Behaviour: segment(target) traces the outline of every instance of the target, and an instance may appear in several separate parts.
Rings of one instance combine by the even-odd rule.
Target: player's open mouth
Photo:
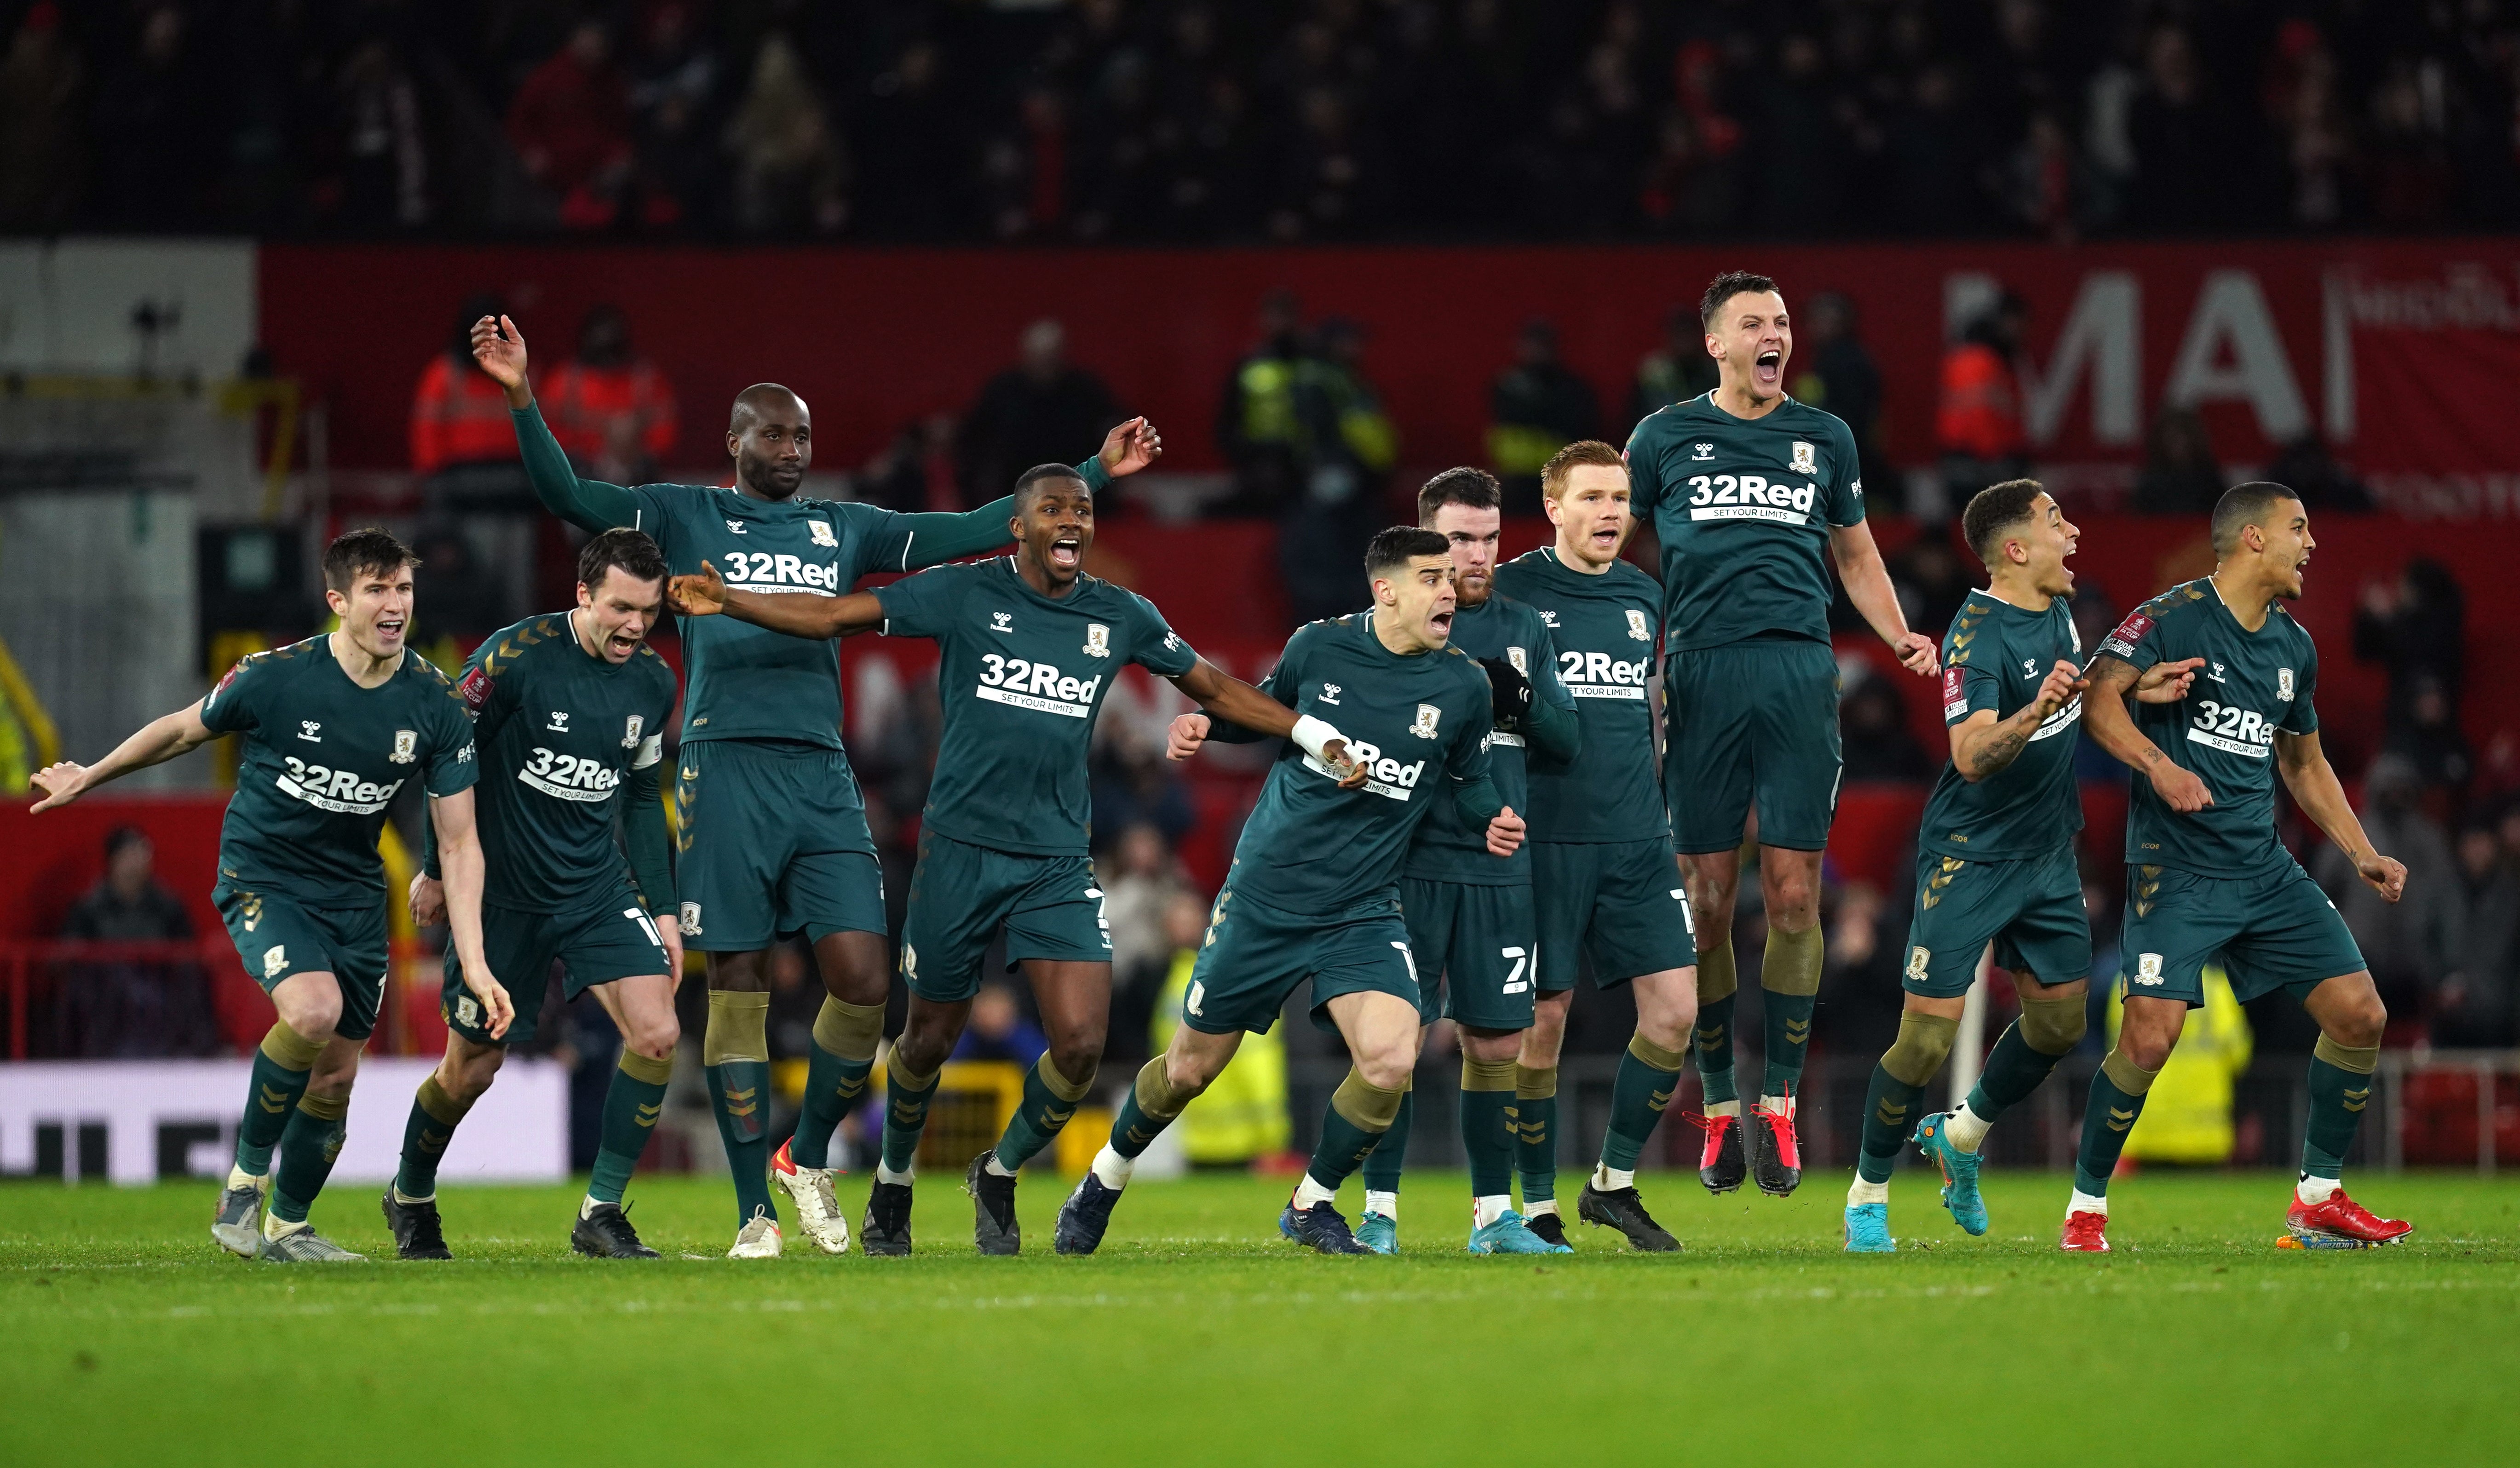
[[[1615,524],[1595,529],[1590,536],[1591,542],[1600,549],[1611,549],[1616,546],[1618,538],[1618,528]]]
[[[382,640],[389,642],[401,640],[405,630],[405,622],[398,618],[381,618],[375,625],[377,634]]]
[[[1435,634],[1448,638],[1455,615],[1453,611],[1447,610],[1435,613],[1429,619],[1428,626]]]
[[[1049,553],[1049,560],[1051,564],[1061,569],[1075,569],[1081,562],[1081,543],[1075,538],[1062,538],[1052,542]]]
[[[1780,349],[1771,348],[1759,353],[1754,362],[1756,377],[1764,383],[1773,383],[1779,377],[1782,355]]]
[[[634,652],[639,645],[640,639],[625,632],[616,632],[608,639],[608,645],[616,653],[626,656]]]

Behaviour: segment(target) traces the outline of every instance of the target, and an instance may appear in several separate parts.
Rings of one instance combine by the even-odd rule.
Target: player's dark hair
[[[1036,466],[1023,472],[1014,483],[1012,494],[1019,512],[1038,486],[1055,481],[1084,482],[1075,467],[1064,464],[1049,463]]]
[[[1711,334],[1719,312],[1730,299],[1740,293],[1766,293],[1778,289],[1775,280],[1767,276],[1745,271],[1727,271],[1716,276],[1706,289],[1699,305],[1700,326]]]
[[[1457,467],[1440,472],[1426,481],[1418,494],[1418,512],[1420,526],[1429,526],[1440,508],[1450,503],[1473,509],[1502,509],[1502,485],[1492,473],[1474,467]]]
[[[2035,479],[2022,478],[1998,482],[1972,496],[1962,514],[1962,535],[1972,552],[1991,572],[1995,568],[2006,532],[2031,516],[2037,501],[2047,492]]]
[[[1428,556],[1449,556],[1452,548],[1445,536],[1419,526],[1394,525],[1376,533],[1367,548],[1364,565],[1370,580],[1405,566],[1414,558]]]
[[[732,406],[729,432],[740,435],[749,429],[759,419],[761,405],[777,395],[785,396],[802,407],[802,397],[781,384],[765,382],[747,387],[738,394]]]
[[[2271,510],[2277,505],[2298,500],[2299,496],[2287,486],[2270,481],[2252,481],[2230,487],[2218,501],[2211,517],[2211,540],[2217,558],[2228,556],[2238,548],[2240,531],[2253,525],[2263,527]]]
[[[668,564],[656,543],[647,534],[636,529],[612,528],[594,537],[582,548],[577,564],[577,582],[590,589],[600,586],[608,570],[617,567],[633,580],[661,583],[670,575]]]
[[[362,576],[374,573],[387,574],[420,564],[420,560],[402,542],[382,528],[372,526],[348,531],[332,542],[325,551],[321,564],[326,589],[346,595]]]
[[[1617,448],[1599,440],[1580,440],[1563,445],[1546,462],[1541,470],[1541,488],[1544,498],[1553,500],[1562,495],[1568,478],[1575,467],[1589,466],[1627,469],[1626,456]]]

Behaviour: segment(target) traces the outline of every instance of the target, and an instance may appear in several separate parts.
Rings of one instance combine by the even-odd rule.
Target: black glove
[[[1507,733],[1520,733],[1528,716],[1532,695],[1529,680],[1506,658],[1485,658],[1477,660],[1488,674],[1492,686],[1494,730]]]

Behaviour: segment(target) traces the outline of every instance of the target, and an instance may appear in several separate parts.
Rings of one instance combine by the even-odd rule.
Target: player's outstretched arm
[[[71,803],[86,791],[125,775],[180,756],[217,736],[202,719],[202,703],[197,703],[147,724],[93,767],[68,761],[58,762],[30,776],[30,786],[41,796],[29,809],[34,814]]]
[[[438,837],[439,862],[443,871],[443,898],[446,917],[464,984],[480,1002],[489,1019],[488,1031],[494,1040],[505,1034],[515,1015],[511,998],[487,965],[481,927],[481,896],[485,867],[476,825],[473,791],[468,788],[449,795],[431,797],[428,810]]]
[[[527,374],[527,352],[521,334],[509,317],[483,317],[472,328],[472,354],[482,371],[502,385],[511,410],[523,463],[538,499],[553,512],[590,532],[637,526],[640,505],[629,491],[603,481],[580,479],[543,419],[533,397]]]
[[[1981,781],[2007,767],[2019,756],[2044,722],[2087,690],[2088,683],[2072,662],[2059,659],[2043,682],[2032,702],[2008,718],[1998,720],[1993,710],[1980,710],[1949,730],[1954,766],[1968,782]]]
[[[2085,699],[2084,728],[2106,752],[2146,777],[2162,799],[2176,812],[2194,813],[2214,804],[2213,796],[2200,778],[2177,764],[2136,727],[2124,701],[2139,676],[2132,663],[2105,653],[2091,663]]]
[[[1245,742],[1267,737],[1290,738],[1338,774],[1341,786],[1353,789],[1364,784],[1366,771],[1349,761],[1345,740],[1331,725],[1315,717],[1300,716],[1257,688],[1233,678],[1201,658],[1186,673],[1168,680],[1199,704],[1212,719],[1200,721],[1204,727],[1176,733],[1171,742],[1188,748],[1173,758],[1186,758],[1188,750],[1209,737],[1228,742]],[[1174,721],[1177,727],[1194,715]]]
[[[2403,863],[2377,853],[2347,799],[2338,778],[2323,753],[2318,733],[2297,734],[2278,729],[2275,734],[2275,751],[2284,783],[2298,806],[2352,862],[2362,879],[2393,904],[2403,896],[2407,872]]]
[[[1830,528],[1831,553],[1851,602],[1881,639],[1895,651],[1904,667],[1919,676],[1933,676],[1939,672],[1938,650],[1931,640],[1907,628],[1893,586],[1868,524],[1858,523]]]
[[[826,640],[879,628],[885,619],[881,602],[874,593],[854,593],[834,598],[751,593],[730,589],[712,563],[702,560],[700,573],[675,576],[669,584],[668,597],[676,613],[687,616],[725,615],[798,638]]]
[[[912,512],[901,517],[910,537],[902,569],[915,571],[1002,547],[1012,541],[1013,497],[1007,496],[966,512]],[[1076,471],[1092,492],[1099,493],[1114,479],[1134,473],[1152,464],[1162,453],[1160,435],[1143,416],[1112,427],[1098,455],[1076,466]]]

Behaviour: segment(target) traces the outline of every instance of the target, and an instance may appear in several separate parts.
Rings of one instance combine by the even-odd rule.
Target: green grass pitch
[[[1461,1175],[1411,1175],[1400,1259],[1318,1259],[1275,1238],[1283,1182],[1218,1177],[1133,1188],[1100,1258],[1061,1261],[1047,1247],[1061,1183],[1035,1174],[1022,1186],[1025,1257],[983,1261],[970,1251],[968,1204],[952,1179],[920,1189],[918,1257],[723,1261],[733,1214],[723,1179],[641,1180],[633,1216],[665,1263],[596,1263],[565,1251],[575,1188],[449,1189],[442,1199],[457,1264],[284,1268],[228,1259],[208,1242],[209,1185],[133,1189],[0,1186],[0,1464],[666,1463],[1099,1464],[1732,1463],[1759,1464],[2511,1463],[2520,1426],[2520,1183],[2446,1175],[2355,1179],[2366,1202],[2419,1223],[2409,1247],[2312,1254],[2273,1249],[2287,1188],[2283,1176],[2138,1176],[2116,1189],[2113,1256],[2066,1257],[2052,1247],[2066,1181],[2044,1174],[1990,1177],[1991,1236],[1960,1237],[1913,1168],[1893,1186],[1897,1257],[1849,1259],[1837,1249],[1842,1177],[1815,1175],[1795,1199],[1710,1198],[1683,1175],[1646,1175],[1646,1196],[1687,1252],[1642,1258],[1579,1225],[1573,1258],[1468,1259]],[[370,1188],[330,1191],[316,1219],[347,1246],[389,1254]],[[862,1204],[863,1178],[843,1179],[843,1203]]]

